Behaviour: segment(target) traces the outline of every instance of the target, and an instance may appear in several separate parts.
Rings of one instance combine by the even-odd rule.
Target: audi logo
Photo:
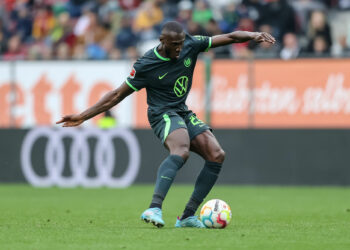
[[[137,139],[133,132],[124,128],[105,130],[90,128],[60,128],[38,127],[28,132],[23,142],[21,150],[21,166],[24,176],[29,183],[34,186],[41,187],[57,186],[62,187],[74,187],[78,186],[91,187],[99,187],[103,186],[114,187],[126,187],[131,185],[137,176],[140,164],[140,147]],[[114,177],[113,172],[118,165],[118,154],[116,157],[113,139],[119,138],[124,141],[129,152],[129,158],[128,165],[122,176]],[[32,163],[32,153],[35,143],[41,138],[47,138],[47,143],[43,152],[44,158],[44,163],[47,174],[43,176],[37,174]],[[64,146],[63,138],[69,138],[73,141],[68,151],[69,159],[68,165],[71,171],[71,176],[63,176],[66,159],[66,150],[69,148]],[[96,176],[88,176],[91,154],[93,154],[94,163],[92,164],[95,168]],[[88,138],[96,138],[96,145],[93,149],[89,147]]]

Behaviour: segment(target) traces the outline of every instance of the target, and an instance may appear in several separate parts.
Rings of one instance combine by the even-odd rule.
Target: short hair
[[[169,21],[165,23],[162,28],[162,33],[167,32],[171,32],[182,33],[184,31],[183,27],[179,22],[173,21]]]

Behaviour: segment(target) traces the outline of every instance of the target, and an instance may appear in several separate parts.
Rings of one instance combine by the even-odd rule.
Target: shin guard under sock
[[[184,219],[190,216],[194,215],[199,206],[203,201],[214,185],[218,177],[218,175],[221,169],[222,163],[211,162],[207,161],[204,166],[196,180],[195,187],[190,199],[187,204],[182,216],[181,219]]]
[[[181,156],[177,155],[169,155],[161,164],[158,170],[156,183],[154,192],[152,200],[150,207],[157,207],[161,208],[162,204],[163,201],[175,177],[178,170],[183,166],[184,162],[183,158]]]

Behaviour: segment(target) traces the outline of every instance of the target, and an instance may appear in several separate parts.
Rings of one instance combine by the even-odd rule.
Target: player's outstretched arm
[[[235,32],[214,36],[212,38],[212,46],[210,47],[217,47],[227,45],[233,43],[240,43],[248,41],[253,40],[258,43],[263,42],[267,42],[273,44],[275,43],[275,38],[271,35],[269,33],[263,32],[256,32],[240,31],[235,31]]]
[[[63,123],[62,127],[70,127],[77,126],[89,119],[99,114],[108,110],[120,102],[129,95],[135,91],[132,89],[124,82],[121,86],[116,89],[111,91],[106,94],[95,104],[86,110],[79,114],[66,115],[60,120],[55,123],[58,124]]]

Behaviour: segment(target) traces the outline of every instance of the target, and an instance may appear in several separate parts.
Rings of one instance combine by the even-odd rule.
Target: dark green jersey
[[[136,91],[146,87],[147,95],[148,111],[152,114],[157,115],[169,110],[180,111],[188,110],[185,102],[192,85],[193,73],[197,59],[197,57],[200,52],[207,51],[211,46],[211,38],[204,36],[191,36],[186,34],[184,45],[178,59],[176,60],[171,60],[160,55],[156,49],[157,47],[154,48],[145,53],[145,55],[136,61],[130,74],[126,81],[129,86]]]

